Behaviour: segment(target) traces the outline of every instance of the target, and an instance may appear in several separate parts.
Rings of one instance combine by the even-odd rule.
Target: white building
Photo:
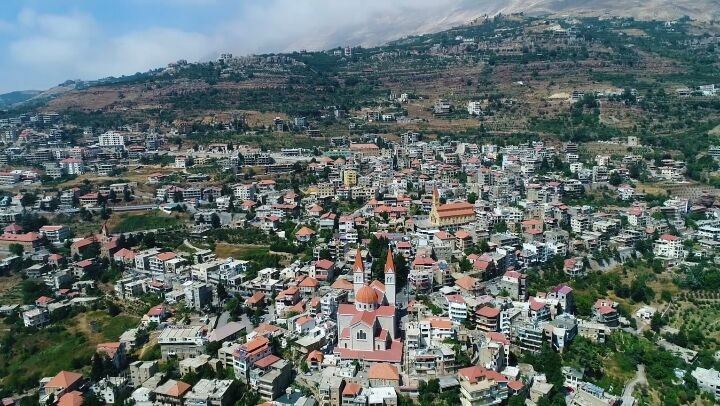
[[[40,328],[50,323],[50,314],[47,308],[36,308],[23,312],[23,322],[26,327]]]
[[[665,259],[683,259],[685,254],[682,241],[679,237],[668,234],[663,234],[655,242],[653,252],[655,256]]]
[[[447,302],[448,310],[448,314],[452,322],[456,324],[460,324],[466,320],[468,315],[467,306],[463,297],[459,295],[455,294],[453,295],[449,295],[445,297]]]
[[[75,158],[67,158],[60,161],[60,165],[62,169],[66,174],[71,175],[80,175],[84,173],[84,169],[83,164],[81,159]]]
[[[697,381],[699,388],[703,391],[713,394],[716,400],[720,400],[720,372],[714,369],[707,369],[699,367],[690,373]]]
[[[47,226],[42,226],[39,230],[50,242],[55,243],[63,243],[70,235],[70,229],[62,225],[58,226],[54,226],[46,225]]]
[[[125,137],[119,133],[114,131],[109,131],[104,133],[99,136],[99,145],[105,147],[110,147],[125,146]]]
[[[482,109],[481,102],[477,101],[472,101],[468,102],[467,107],[468,114],[477,116],[482,115]]]

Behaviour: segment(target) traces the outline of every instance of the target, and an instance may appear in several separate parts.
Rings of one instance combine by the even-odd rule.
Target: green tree
[[[20,201],[22,207],[30,207],[34,205],[37,200],[37,194],[33,193],[28,192],[30,193],[25,193],[22,197]]]
[[[14,244],[10,244],[8,248],[10,253],[13,255],[17,256],[22,257],[24,253],[24,246],[20,244],[16,243],[12,243]]]
[[[215,229],[220,228],[221,226],[221,222],[219,217],[217,213],[212,213],[211,218],[211,226]]]

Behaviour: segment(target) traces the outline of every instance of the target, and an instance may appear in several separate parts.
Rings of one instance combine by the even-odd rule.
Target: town
[[[396,88],[353,110],[331,105],[314,114],[263,117],[253,124],[245,114],[214,118],[212,124],[180,120],[116,125],[111,121],[81,122],[70,114],[54,112],[18,113],[11,110],[1,119],[0,234],[0,313],[6,334],[0,335],[0,391],[4,405],[271,405],[399,406],[412,404],[511,405],[617,405],[656,404],[672,391],[676,404],[712,404],[720,399],[719,273],[720,213],[714,179],[700,179],[700,164],[717,169],[720,143],[702,148],[695,157],[682,156],[637,135],[614,135],[601,139],[494,136],[486,131],[504,131],[498,116],[516,102],[512,98],[461,100],[451,94],[420,100],[407,88]],[[605,105],[629,109],[639,99],[657,97],[640,88],[568,87],[549,96],[547,102],[581,115]],[[399,130],[402,125],[421,122],[439,125],[453,119],[488,125],[474,140],[444,134],[437,130]],[[715,85],[668,88],[662,97],[718,103]],[[573,47],[583,39],[572,30],[553,26],[543,38]],[[456,52],[476,40],[457,34],[452,47],[432,46],[430,53]],[[326,52],[331,57],[348,58],[361,50],[348,46]],[[176,74],[194,66],[182,60],[165,68],[162,74]],[[224,54],[215,63],[244,65],[247,58]],[[244,133],[242,142],[216,135]]]

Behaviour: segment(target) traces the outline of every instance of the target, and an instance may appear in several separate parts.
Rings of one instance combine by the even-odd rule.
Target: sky
[[[223,51],[238,55],[299,50],[315,50],[347,45],[375,45],[407,35],[436,31],[460,24],[497,7],[504,0],[157,0],[0,0],[0,93],[28,89],[43,90],[70,79],[89,80],[144,71],[163,66],[175,60],[202,61],[214,59]]]

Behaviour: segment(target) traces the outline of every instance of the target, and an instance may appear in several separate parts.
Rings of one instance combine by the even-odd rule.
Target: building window
[[[366,331],[361,330],[357,332],[357,339],[360,340],[364,340],[368,337],[367,336],[365,332]]]

